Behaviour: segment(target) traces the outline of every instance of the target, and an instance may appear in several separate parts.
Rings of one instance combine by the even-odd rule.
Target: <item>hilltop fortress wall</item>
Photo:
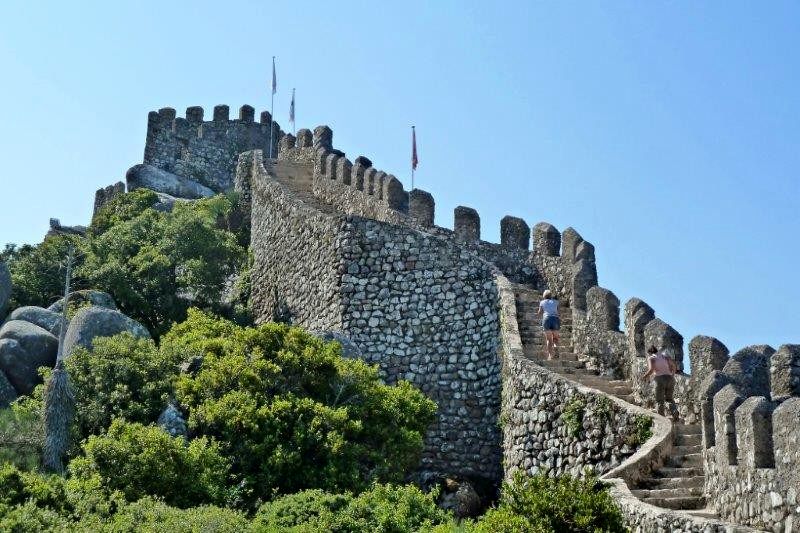
[[[646,532],[669,526],[694,531],[725,531],[726,524],[644,504],[624,488],[662,464],[672,451],[672,425],[655,415],[654,436],[641,449],[630,442],[642,409],[556,374],[523,355],[514,304],[514,285],[551,290],[572,310],[573,351],[585,367],[631,382],[635,404],[650,408],[654,404],[654,388],[640,379],[647,367],[646,346],[655,345],[683,365],[684,338],[641,299],[631,298],[623,307],[612,291],[599,286],[594,246],[571,227],[561,232],[545,221],[530,227],[524,219],[507,215],[500,222],[501,243],[482,241],[480,216],[472,207],[455,208],[452,229],[435,225],[435,198],[423,190],[405,191],[401,182],[362,155],[351,160],[333,146],[331,128],[300,129],[296,137],[273,126],[274,159],[268,160],[269,116],[255,124],[252,107],[242,106],[239,120],[228,120],[227,106],[216,106],[213,121],[203,122],[200,108],[189,108],[184,119],[168,108],[150,114],[144,162],[220,191],[235,187],[251,231],[251,249],[254,255],[251,302],[257,323],[282,318],[312,330],[334,330],[350,338],[366,360],[378,365],[386,381],[409,380],[439,404],[438,418],[426,437],[422,468],[446,473],[479,476],[497,480],[516,471],[582,475],[586,466],[615,483],[614,493],[630,522]],[[714,337],[696,336],[687,347],[692,372],[677,375],[676,397],[683,420],[702,424],[707,496],[723,517],[754,526],[800,531],[800,509],[798,505],[800,364],[796,346],[784,346],[777,352],[766,346],[751,346],[729,357],[728,349]],[[584,407],[583,436],[568,433],[561,418],[565,405],[577,399]],[[120,192],[117,186],[97,191],[99,205]]]

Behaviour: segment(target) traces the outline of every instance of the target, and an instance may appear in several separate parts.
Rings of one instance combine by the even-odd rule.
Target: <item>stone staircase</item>
[[[527,286],[518,285],[514,287],[519,330],[525,355],[540,365],[569,379],[630,403],[635,403],[632,386],[627,380],[618,380],[587,368],[574,352],[572,337],[572,311],[568,306],[560,305],[559,312],[561,320],[560,341],[557,358],[553,360],[546,360],[544,345],[544,335],[541,325],[541,318],[535,315],[543,293]],[[701,426],[676,423],[674,427],[674,443],[673,454],[662,467],[654,471],[649,478],[642,480],[638,486],[631,488],[634,495],[642,501],[663,508],[686,511],[698,516],[713,518],[717,517],[713,511],[705,508],[706,503],[703,495],[704,475],[701,451]]]

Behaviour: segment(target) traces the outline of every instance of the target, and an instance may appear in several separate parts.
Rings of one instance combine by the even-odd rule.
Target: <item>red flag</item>
[[[416,140],[415,132],[415,128],[416,127],[412,126],[412,157],[411,161],[412,165],[412,170],[416,170],[419,162],[418,160]]]

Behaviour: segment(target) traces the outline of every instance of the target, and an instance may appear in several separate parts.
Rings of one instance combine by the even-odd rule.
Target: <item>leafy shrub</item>
[[[129,333],[123,333],[113,337],[96,339],[91,351],[78,347],[64,363],[70,375],[76,400],[77,427],[80,438],[101,433],[109,426],[114,418],[123,418],[131,422],[149,423],[155,421],[160,413],[166,406],[172,391],[173,383],[178,374],[179,357],[175,354],[168,355],[157,349],[152,340],[136,338]]]
[[[158,336],[169,328],[172,322],[182,320],[189,304],[215,309],[226,280],[238,267],[245,255],[233,232],[218,227],[217,221],[233,208],[230,199],[222,195],[192,202],[177,202],[171,213],[157,212],[146,207],[149,202],[147,192],[134,191],[113,201],[92,226],[86,248],[85,262],[76,272],[90,284],[113,295],[121,311],[143,323],[150,331]]]
[[[225,500],[225,485],[229,463],[220,455],[217,444],[205,438],[193,440],[187,445],[181,437],[174,438],[158,427],[126,422],[118,419],[112,423],[106,435],[89,437],[83,445],[85,456],[74,459],[68,467],[74,477],[85,479],[97,476],[105,488],[120,491],[128,501],[135,501],[147,495],[160,497],[168,504],[180,507],[187,507],[204,503],[219,503]]]
[[[638,446],[646,442],[652,435],[652,430],[653,418],[646,415],[637,414],[634,419],[634,432],[626,438],[626,442],[628,445],[633,447]]]
[[[591,477],[580,479],[565,476],[554,478],[543,476],[526,477],[518,474],[511,483],[504,484],[498,507],[487,512],[472,528],[476,533],[515,532],[592,532],[596,533],[605,532],[613,533],[626,531],[622,514],[614,502],[606,486]]]
[[[414,486],[375,485],[357,496],[346,494],[335,495],[316,490],[310,490],[286,496],[262,506],[256,515],[253,524],[253,531],[264,533],[290,531],[329,531],[358,533],[363,532],[409,532],[425,530],[440,524],[453,525],[453,518],[451,514],[438,508],[435,502],[436,494],[426,494]]]
[[[134,219],[147,209],[153,207],[158,201],[158,195],[153,191],[146,189],[137,189],[128,193],[116,196],[102,207],[94,216],[91,224],[88,230],[89,236],[98,236],[117,225]]]
[[[40,402],[27,398],[20,398],[10,408],[0,409],[0,464],[7,462],[26,470],[34,469],[38,467],[41,455],[43,438],[43,429]]]
[[[561,417],[571,435],[577,437],[582,429],[582,425],[586,404],[584,399],[580,396],[575,395],[569,400],[562,412]]]
[[[76,235],[53,235],[45,238],[43,242],[37,245],[24,245],[18,248],[13,245],[7,245],[2,255],[10,271],[13,287],[10,303],[10,309],[29,305],[47,307],[63,295],[63,288],[65,269],[65,261],[69,246],[73,245],[78,251],[82,250],[84,239]],[[85,288],[85,281],[81,276],[75,275],[72,284],[75,290]],[[81,265],[82,255],[77,252],[75,265]]]
[[[115,533],[123,531],[136,532],[190,532],[239,533],[248,531],[250,521],[242,514],[233,510],[212,506],[200,506],[187,509],[176,508],[151,498],[144,498],[136,502],[122,505],[116,513],[110,517],[106,518],[91,514],[83,516],[79,522],[73,525],[71,530],[90,532],[102,532]]]
[[[336,492],[365,489],[372,481],[399,481],[408,470],[416,465],[421,451],[423,433],[433,419],[436,405],[404,381],[393,387],[382,384],[376,369],[357,360],[343,359],[339,343],[325,343],[300,329],[276,324],[267,324],[254,328],[243,328],[197,311],[191,311],[187,321],[177,326],[162,339],[162,349],[190,356],[204,356],[203,366],[195,376],[181,375],[176,387],[177,398],[190,411],[189,424],[194,430],[218,439],[233,462],[234,470],[251,494],[242,496],[251,502],[312,487]]]

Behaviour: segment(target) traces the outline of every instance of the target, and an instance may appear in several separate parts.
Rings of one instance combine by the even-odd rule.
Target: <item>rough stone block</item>
[[[545,222],[540,222],[535,225],[533,231],[534,249],[536,253],[545,256],[558,256],[561,248],[561,233],[552,225]]]
[[[716,439],[713,404],[715,395],[727,385],[730,384],[730,380],[723,374],[719,371],[712,371],[704,380],[700,386],[698,394],[701,410],[701,419],[703,440],[705,448],[709,448],[715,445]]]
[[[800,448],[798,444],[800,437],[800,397],[791,397],[777,406],[773,413],[772,419],[774,454],[776,461],[776,467],[781,478],[794,483],[796,487],[800,487]]]
[[[586,294],[587,314],[587,319],[589,323],[600,331],[619,331],[620,320],[619,309],[620,301],[613,292],[607,289],[595,286],[589,289]]]
[[[576,249],[579,243],[583,241],[582,237],[573,227],[568,227],[562,232],[561,239],[562,243],[561,256],[565,258],[570,262],[574,262],[576,255]]]
[[[362,155],[361,155],[357,157],[356,158],[353,163],[354,165],[359,164],[366,168],[372,167],[373,165],[370,159]]]
[[[255,110],[252,106],[248,105],[244,105],[240,107],[239,114],[239,120],[244,123],[253,123],[255,115]]]
[[[655,318],[655,312],[647,303],[638,298],[632,298],[626,302],[624,312],[625,316],[624,325],[629,348],[632,354],[642,358],[645,354],[644,335],[644,329],[647,324]]]
[[[297,135],[296,148],[313,148],[313,138],[312,134],[310,130],[305,128],[297,131]]]
[[[213,121],[217,123],[227,123],[229,120],[229,114],[230,110],[228,105],[218,105],[214,107],[213,114]]]
[[[408,209],[408,197],[401,182],[394,175],[387,175],[384,182],[382,197],[391,208],[400,211],[404,211]]]
[[[325,170],[324,174],[328,179],[335,180],[336,178],[336,169],[340,156],[334,153],[330,153],[326,155],[325,164]]]
[[[476,210],[465,206],[459,206],[454,209],[454,228],[455,238],[460,241],[467,242],[480,241],[480,218]]]
[[[753,396],[745,400],[735,411],[735,416],[737,435],[738,463],[749,468],[769,468],[774,467],[774,462],[772,432],[772,414],[775,406],[763,396]]]
[[[361,191],[365,191],[365,182],[364,175],[369,166],[364,165],[364,158],[360,156],[354,161],[351,173],[351,186],[356,189]]]
[[[770,378],[771,396],[773,401],[781,402],[793,396],[800,396],[800,345],[795,344],[791,345],[787,344],[780,347],[777,352],[772,355],[770,359]]]
[[[702,382],[709,373],[714,370],[722,370],[728,360],[729,354],[728,348],[720,341],[714,337],[699,335],[693,338],[689,344],[689,358],[691,366],[692,378],[698,382]]]
[[[346,185],[351,185],[352,173],[352,169],[353,165],[347,158],[342,157],[337,161],[336,172],[336,179],[342,183]]]
[[[187,121],[194,124],[198,124],[203,122],[203,118],[204,112],[203,107],[198,106],[187,107],[185,115]]]
[[[735,410],[743,403],[744,399],[736,385],[728,384],[714,396],[713,402],[716,450],[718,460],[723,464],[736,465],[738,460],[736,433],[736,427]]]
[[[325,125],[320,125],[315,128],[313,134],[313,146],[316,150],[321,148],[329,151],[333,149],[332,142],[332,129]]]
[[[738,385],[743,394],[750,396],[770,396],[769,373],[771,356],[775,353],[774,349],[767,345],[752,345],[744,348],[735,353],[724,366],[722,372],[734,383]]]
[[[501,219],[501,245],[510,249],[517,249],[528,250],[530,247],[530,229],[527,223],[521,218],[510,216],[506,216]]]
[[[683,337],[673,328],[668,324],[660,319],[656,318],[648,323],[645,327],[644,333],[645,347],[654,346],[668,355],[674,360],[679,370],[683,370]]]
[[[365,170],[364,179],[364,186],[363,190],[366,194],[370,195],[374,195],[375,185],[375,176],[378,170],[373,167],[369,167]]]
[[[597,273],[595,263],[584,260],[579,260],[572,265],[572,287],[571,304],[573,308],[584,311],[586,310],[586,293],[592,287],[597,285]]]
[[[594,245],[589,242],[584,240],[579,243],[576,247],[575,261],[582,260],[586,260],[593,263],[596,261],[595,254],[595,249]]]
[[[269,126],[269,124],[273,123],[272,117],[269,111],[262,111],[260,115],[260,124]]]
[[[413,189],[409,195],[409,215],[415,219],[419,224],[425,227],[429,227],[433,225],[435,212],[435,202],[433,197],[429,192],[418,189]]]
[[[380,199],[384,199],[384,184],[387,178],[387,174],[385,172],[378,170],[375,174],[373,178],[374,182],[373,193],[374,196]]]
[[[176,117],[176,110],[173,108],[166,107],[159,109],[158,114],[163,122],[166,124],[170,124]]]
[[[287,151],[294,148],[296,143],[296,140],[294,136],[290,134],[285,134],[281,139],[279,143],[279,153]]]

